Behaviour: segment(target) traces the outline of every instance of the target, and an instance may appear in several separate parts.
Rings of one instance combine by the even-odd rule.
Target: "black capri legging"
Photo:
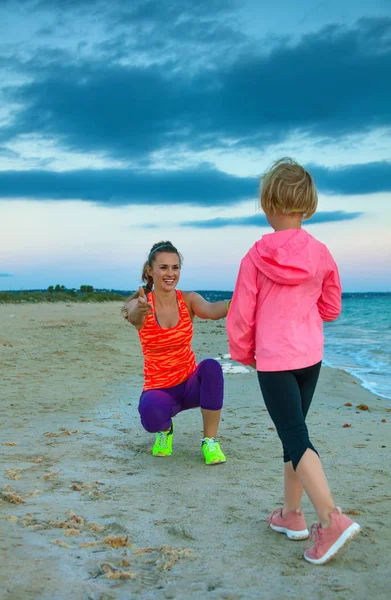
[[[258,379],[266,407],[273,421],[283,446],[284,462],[292,462],[295,471],[305,451],[309,448],[318,454],[309,439],[308,430],[305,421],[316,387],[321,367],[321,361],[315,365],[300,369],[288,371],[268,372],[258,371]]]

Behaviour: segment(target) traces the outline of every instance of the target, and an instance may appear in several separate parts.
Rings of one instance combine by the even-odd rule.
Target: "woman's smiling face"
[[[162,251],[158,251],[154,257],[151,267],[149,267],[149,274],[152,276],[155,290],[169,291],[175,288],[179,281],[180,275],[180,257],[175,253],[171,253]]]

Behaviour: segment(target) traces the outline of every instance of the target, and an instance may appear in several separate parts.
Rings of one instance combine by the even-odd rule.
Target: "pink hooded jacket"
[[[341,314],[341,286],[337,267],[327,247],[302,229],[291,229],[264,235],[254,245],[242,260],[226,324],[231,358],[245,365],[255,362],[258,371],[277,371],[298,369],[310,366],[322,360],[324,339],[322,321],[332,321]]]

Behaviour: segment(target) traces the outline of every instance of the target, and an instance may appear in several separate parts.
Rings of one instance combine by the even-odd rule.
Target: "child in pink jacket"
[[[317,192],[310,174],[302,167],[290,159],[283,159],[276,162],[263,178],[261,190],[261,205],[274,232],[263,236],[250,250],[242,260],[227,320],[227,329],[231,359],[256,368],[264,401],[283,445],[284,467],[284,506],[272,512],[268,519],[271,528],[295,540],[309,538],[309,532],[300,506],[303,489],[307,493],[319,517],[319,522],[311,528],[311,539],[315,544],[304,553],[305,560],[317,565],[326,564],[353,537],[360,531],[360,526],[336,508],[327,483],[317,451],[310,441],[305,420],[317,384],[323,353],[323,321],[333,321],[341,313],[341,286],[337,267],[327,247],[302,229],[302,221],[311,217],[317,209]]]

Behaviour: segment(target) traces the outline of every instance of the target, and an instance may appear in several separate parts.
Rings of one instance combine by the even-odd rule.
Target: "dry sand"
[[[324,567],[313,567],[302,559],[304,542],[293,542],[267,528],[265,518],[282,500],[282,458],[278,439],[263,405],[254,373],[226,375],[225,411],[219,435],[228,463],[212,468],[204,466],[200,449],[201,421],[199,410],[177,416],[173,456],[162,460],[149,455],[153,439],[139,424],[137,406],[142,380],[142,362],[136,332],[119,318],[119,303],[100,305],[0,305],[0,362],[1,384],[0,421],[1,482],[0,513],[0,597],[7,600],[32,599],[48,600],[175,599],[303,599],[378,600],[391,598],[390,437],[391,414],[387,403],[361,388],[351,375],[324,367],[309,420],[313,440],[320,453],[337,503],[356,514],[363,530],[342,555]],[[227,353],[224,322],[196,322],[194,346],[199,359]],[[303,505],[309,524],[316,519],[307,497]],[[361,402],[369,407],[369,412],[356,409]]]

